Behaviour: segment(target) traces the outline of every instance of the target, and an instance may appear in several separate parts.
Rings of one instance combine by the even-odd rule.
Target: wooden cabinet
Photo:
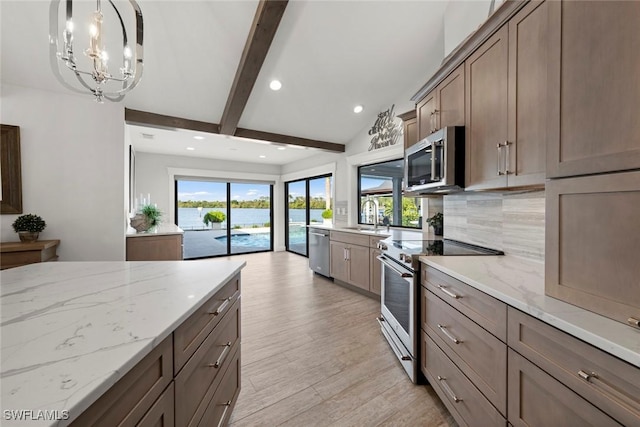
[[[423,263],[423,273],[421,292],[421,318],[422,322],[421,359],[422,370],[446,406],[460,425],[476,425],[478,420],[484,420],[483,425],[505,425],[505,417],[512,426],[559,426],[574,425],[597,426],[640,425],[640,369],[493,298]],[[503,326],[498,327],[481,313],[488,313],[492,305]],[[506,342],[489,333],[493,330],[506,331]],[[466,316],[461,310],[475,317],[479,323]]]
[[[611,418],[527,360],[512,350],[509,350],[509,389],[512,396],[519,396],[509,400],[509,422],[515,427],[537,427],[590,426],[595,427],[622,426]]]
[[[546,88],[549,41],[547,36],[548,22],[547,12],[548,2],[531,1],[524,7],[471,55],[465,62],[466,95],[466,187],[470,190],[480,190],[544,185],[546,165],[546,116],[548,105]]]
[[[474,420],[481,419],[491,420],[486,425],[506,425],[507,407],[507,377],[506,310],[505,304],[431,267],[423,265],[420,293],[421,303],[421,328],[431,344],[437,347],[440,351],[430,351],[427,343],[426,353],[422,360],[423,372],[439,395],[450,395],[448,388],[453,389],[452,374],[457,378],[456,393],[464,393],[465,397],[458,396],[463,403],[443,400],[460,425],[474,425]],[[502,320],[502,324],[496,328],[495,319],[490,319],[489,312],[494,313],[494,318]],[[497,330],[500,334],[504,333],[502,340],[493,335],[489,330]],[[477,319],[478,323],[458,310],[463,310]],[[439,373],[447,364],[449,373]],[[429,361],[429,358],[443,359],[438,362]]]
[[[403,120],[404,150],[415,144],[418,140],[418,134],[417,123],[416,110],[411,110],[407,112],[397,116]]]
[[[336,280],[352,285],[376,295],[381,295],[381,266],[377,256],[381,254],[377,247],[377,243],[385,236],[372,236],[365,234],[335,231],[330,231],[330,275]]]
[[[56,261],[58,258],[56,251],[61,240],[41,240],[33,242],[2,242],[0,245],[0,269],[12,268],[35,263],[51,261]]]
[[[637,257],[640,252],[640,228],[638,224],[638,209],[640,205],[640,171],[634,171],[548,181],[546,192],[546,217],[545,292],[549,295],[617,320],[637,327],[640,320],[640,287],[637,282],[640,275],[640,264]]]
[[[145,235],[128,236],[126,240],[126,261],[150,261],[173,260],[183,260],[183,234],[178,234],[158,235],[151,234]]]
[[[71,426],[154,426],[173,427],[225,425],[229,419],[240,390],[240,275],[236,275],[160,344],[73,422]]]
[[[446,126],[464,126],[465,122],[465,93],[464,64],[457,68],[424,98],[416,105],[418,132],[418,141],[424,138],[439,129]]]
[[[547,117],[548,135],[547,176],[554,178],[640,168],[640,121],[638,117],[638,100],[640,96],[638,73],[640,66],[640,1],[551,1],[549,5],[550,24],[549,29],[550,49],[548,95],[551,102]]]
[[[513,308],[509,308],[508,345],[536,365],[570,389],[576,394],[596,406],[623,425],[640,425],[640,369],[618,359],[555,328]],[[520,408],[514,408],[514,414],[518,414],[517,421],[521,414]],[[517,372],[517,369],[509,378],[510,383]],[[528,403],[530,399],[520,399]],[[525,369],[525,374],[532,371]],[[512,406],[517,401],[510,401]]]

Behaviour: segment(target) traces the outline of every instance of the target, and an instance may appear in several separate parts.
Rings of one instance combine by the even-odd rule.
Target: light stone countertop
[[[548,296],[544,295],[544,264],[508,255],[504,256],[422,256],[420,261],[437,269],[520,310],[640,368],[640,330],[589,311]]]
[[[77,417],[123,376],[245,266],[245,261],[216,260],[204,262],[173,261],[137,262],[65,262],[33,264],[0,272],[1,397],[2,411],[0,425],[5,426],[65,426]],[[69,419],[61,421],[18,421],[6,419],[5,410],[69,410]]]
[[[129,226],[127,230],[126,237],[137,237],[154,236],[163,235],[184,234],[184,232],[181,228],[174,224],[169,224],[161,223],[154,227],[153,227],[146,231],[142,232],[138,232],[133,228]]]
[[[363,228],[346,227],[318,224],[311,224],[307,227],[335,231],[369,235],[374,236],[380,236],[386,238],[391,237],[395,240],[435,240],[442,239],[442,236],[435,236],[432,232],[426,233],[419,229],[413,230],[406,229],[390,228],[388,232],[385,226],[380,226],[376,231],[372,228],[362,227]]]

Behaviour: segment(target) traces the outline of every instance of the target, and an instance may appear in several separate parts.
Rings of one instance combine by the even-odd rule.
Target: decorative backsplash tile
[[[508,254],[524,257],[539,261],[544,261],[544,237],[545,195],[544,190],[526,193],[514,194],[496,194],[492,193],[480,194],[457,194],[444,197],[444,237],[502,250]]]

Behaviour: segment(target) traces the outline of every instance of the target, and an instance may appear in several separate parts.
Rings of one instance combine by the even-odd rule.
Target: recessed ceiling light
[[[269,86],[272,90],[277,91],[281,89],[282,85],[282,83],[278,80],[272,80],[269,85]]]
[[[277,147],[278,150],[286,150],[286,147]]]
[[[186,150],[190,151],[194,151],[196,149],[193,147],[186,147]]]
[[[197,136],[192,137],[197,140],[202,140],[205,138],[202,136],[197,135]]]
[[[259,158],[266,158],[266,155],[260,155]]]
[[[355,106],[353,110],[355,114],[356,113],[359,113],[363,111],[363,107],[362,105],[358,105],[356,106]]]

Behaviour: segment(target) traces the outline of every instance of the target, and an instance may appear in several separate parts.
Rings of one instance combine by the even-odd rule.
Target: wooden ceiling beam
[[[125,123],[130,124],[165,129],[183,129],[206,133],[219,134],[219,124],[204,122],[194,120],[129,109],[125,108]],[[345,152],[345,145],[341,144],[292,136],[254,130],[248,129],[238,128],[234,136],[284,144],[300,146],[319,149],[334,152]]]
[[[289,0],[260,0],[256,12],[228,98],[225,107],[220,123],[220,133],[228,135],[234,135],[239,122],[266,56],[273,40]]]

